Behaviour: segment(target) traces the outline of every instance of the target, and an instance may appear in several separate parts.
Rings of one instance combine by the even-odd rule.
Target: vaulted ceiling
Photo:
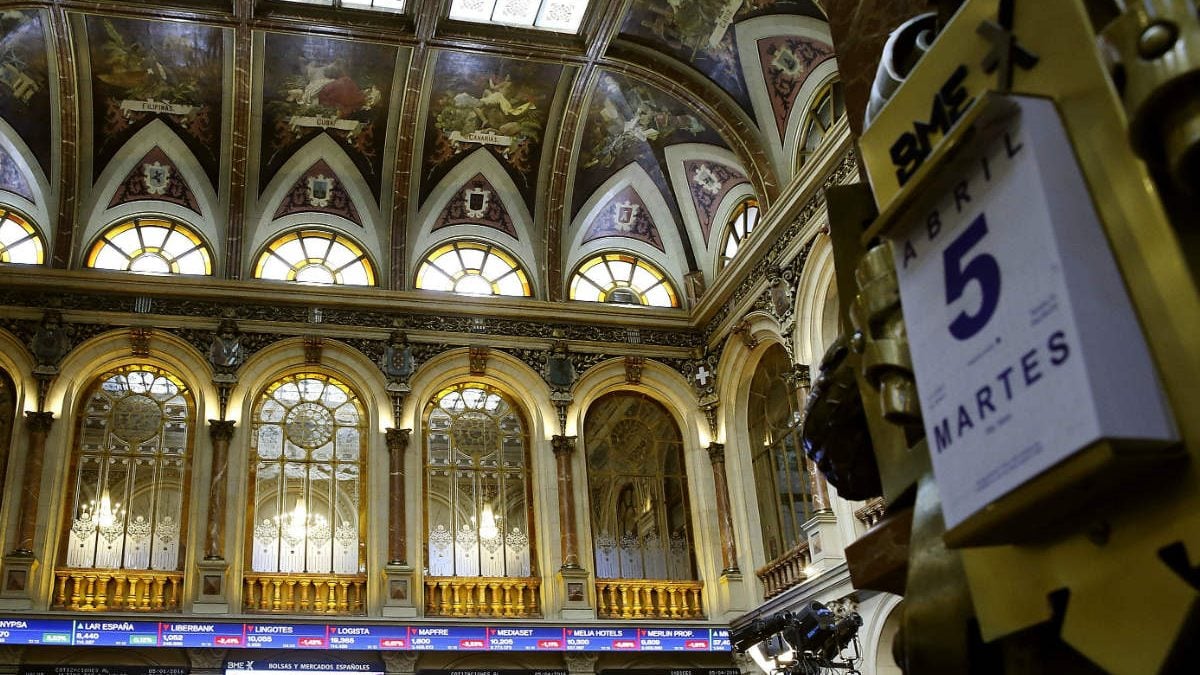
[[[216,277],[250,279],[258,253],[274,238],[298,227],[314,227],[348,237],[367,253],[384,288],[412,289],[417,268],[429,251],[458,238],[488,242],[505,250],[528,271],[534,297],[563,299],[569,273],[591,255],[609,250],[633,253],[659,267],[679,291],[711,285],[718,271],[722,232],[735,207],[750,195],[767,207],[796,171],[805,116],[817,94],[837,73],[827,27],[817,3],[801,0],[593,0],[578,35],[449,21],[447,1],[417,0],[401,14],[263,0],[177,0],[109,2],[56,1],[12,3],[0,12],[0,202],[25,213],[46,239],[50,266],[80,268],[93,242],[110,226],[138,215],[166,216],[190,225],[212,249]]]

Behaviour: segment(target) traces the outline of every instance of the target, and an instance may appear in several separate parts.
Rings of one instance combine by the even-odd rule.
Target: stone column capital
[[[48,433],[54,421],[54,414],[51,412],[45,412],[25,411],[26,421],[31,432],[37,432]]]
[[[410,440],[411,429],[407,429],[387,428],[385,432],[386,443],[389,450],[399,450],[401,453],[407,450]]]
[[[232,420],[221,420],[209,419],[209,430],[210,436],[213,441],[230,441],[234,432],[236,423]]]
[[[713,441],[708,444],[707,450],[711,463],[715,465],[725,463],[725,444]]]
[[[552,449],[555,455],[564,454],[570,455],[576,449],[577,436],[554,435],[552,438]]]

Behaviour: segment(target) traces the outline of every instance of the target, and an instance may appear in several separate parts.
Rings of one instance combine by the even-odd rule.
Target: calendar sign
[[[1176,433],[1140,329],[1064,129],[1051,101],[1014,97],[1018,109],[972,146],[960,148],[957,157],[929,178],[925,201],[916,203],[905,224],[890,233],[922,411],[947,528],[951,528],[1064,459],[1098,441],[1108,439],[1171,442]]]

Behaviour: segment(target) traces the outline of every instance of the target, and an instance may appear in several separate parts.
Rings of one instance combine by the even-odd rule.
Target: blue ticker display
[[[121,647],[199,647],[288,649],[559,652],[566,651],[730,651],[729,630],[692,627],[616,627],[599,625],[580,627],[514,625],[492,626],[325,624],[276,622],[232,623],[197,621],[155,621],[100,619],[5,619],[0,619],[0,645],[33,645],[44,644]]]

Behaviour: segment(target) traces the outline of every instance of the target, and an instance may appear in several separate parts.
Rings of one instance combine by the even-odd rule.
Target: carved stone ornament
[[[576,370],[571,358],[567,342],[563,340],[555,340],[546,361],[544,376],[553,392],[569,392],[576,379]]]
[[[215,381],[225,381],[221,378],[233,378],[234,374],[246,358],[240,333],[236,321],[227,317],[221,321],[217,328],[217,332],[209,346],[209,362],[214,367]]]
[[[568,673],[575,674],[588,674],[595,673],[595,667],[599,657],[599,654],[587,653],[576,654],[570,653],[565,653],[564,660]]]
[[[627,355],[624,357],[625,377],[626,384],[640,384],[646,357]]]
[[[387,675],[410,675],[415,672],[416,663],[418,659],[418,654],[414,652],[382,651],[380,653],[384,663]]]
[[[223,671],[225,658],[228,650],[224,649],[210,648],[188,648],[186,651],[193,672],[198,671]]]
[[[402,330],[395,330],[390,335],[388,345],[385,350],[381,366],[390,383],[406,385],[415,368],[412,346],[408,343],[407,334]]]
[[[150,355],[150,339],[154,329],[147,327],[130,327],[129,332],[131,355],[135,357],[146,357]]]
[[[482,375],[486,374],[488,357],[491,349],[485,346],[473,346],[469,348],[469,370],[472,375]]]
[[[318,336],[304,336],[304,345],[305,363],[308,365],[319,365],[322,360],[322,356],[324,340]]]
[[[68,326],[64,324],[61,313],[56,310],[47,310],[44,314],[40,325],[32,337],[30,344],[31,349],[37,361],[37,365],[34,370],[34,374],[58,374],[58,364],[71,348],[71,343]]]

